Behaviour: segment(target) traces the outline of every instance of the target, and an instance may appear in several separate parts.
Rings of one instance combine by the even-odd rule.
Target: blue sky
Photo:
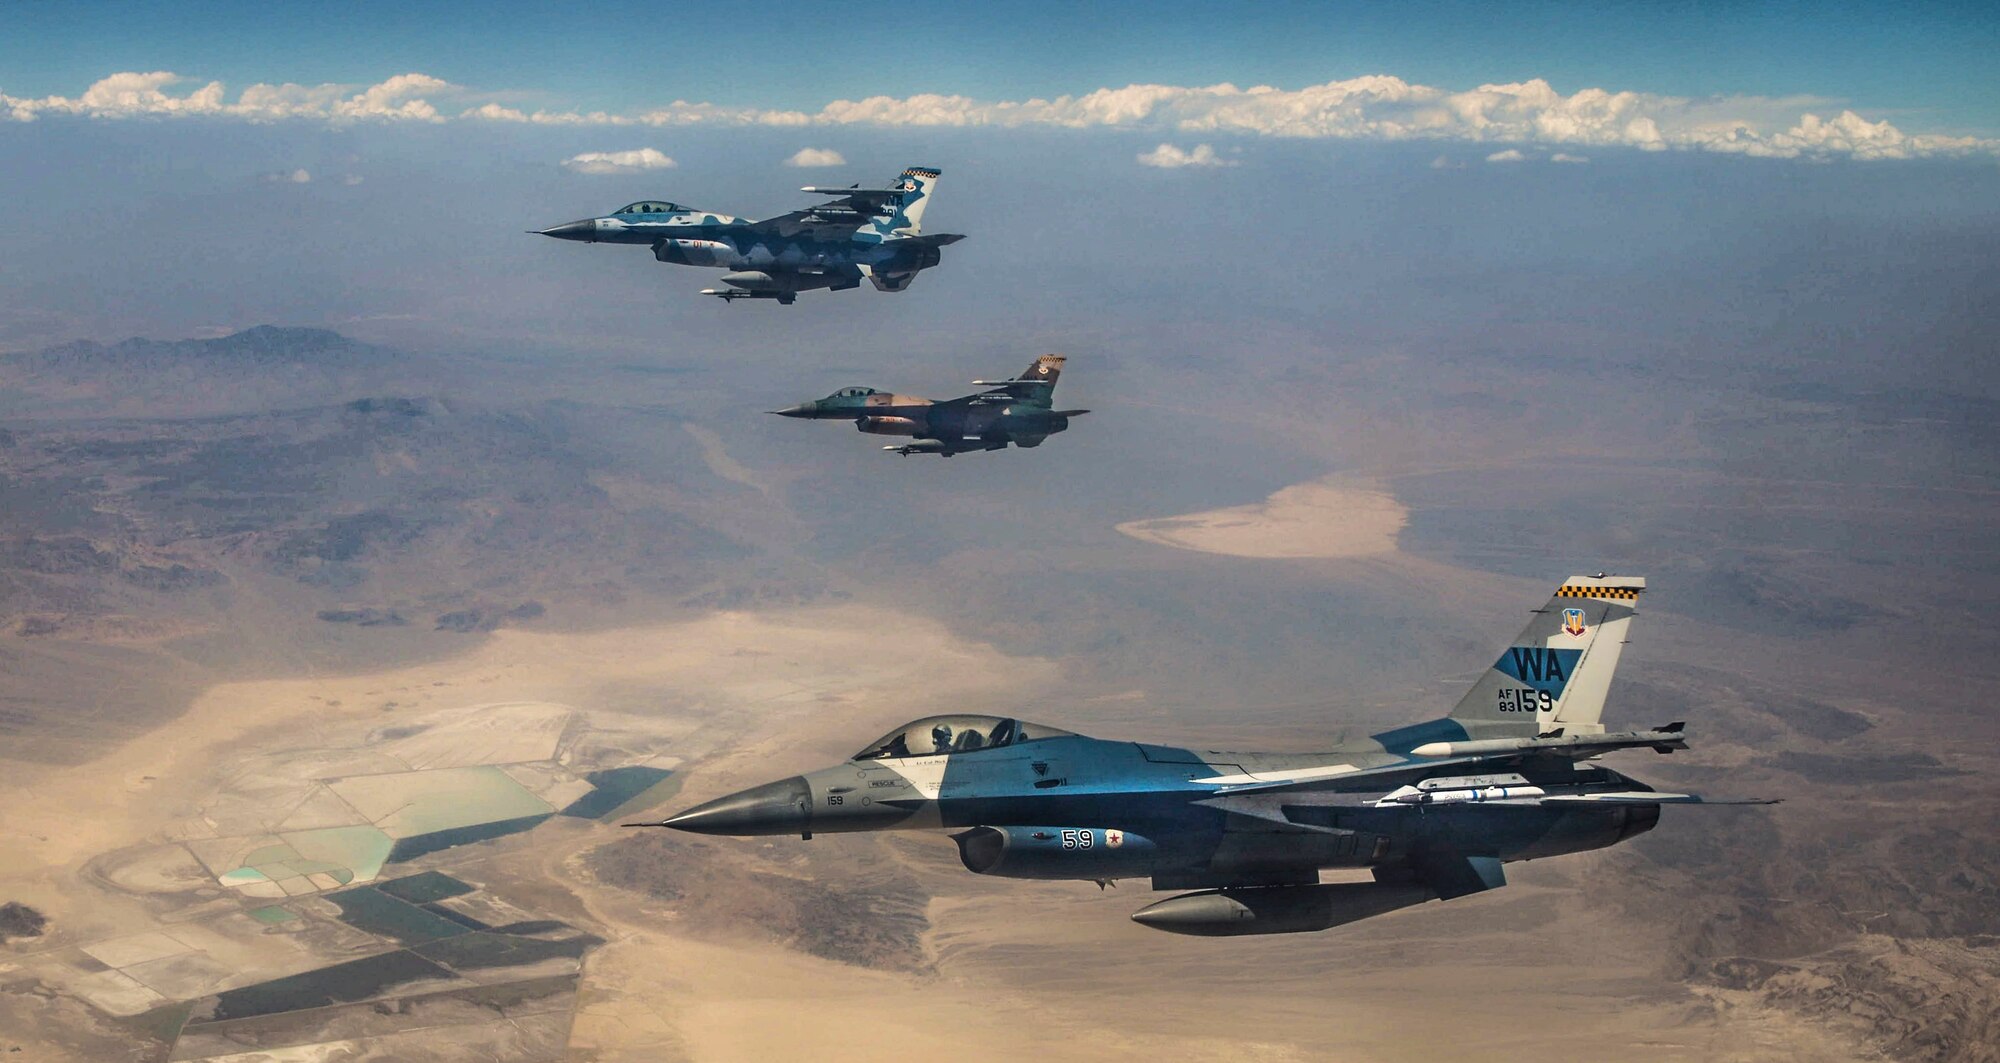
[[[0,351],[86,338],[207,335],[263,323],[322,325],[393,345],[669,360],[708,356],[862,366],[948,348],[1011,363],[1022,349],[1083,347],[1147,357],[1203,358],[1202,336],[1284,351],[1291,336],[1331,337],[1352,352],[1397,348],[1478,353],[1500,343],[1563,357],[1726,367],[1766,359],[1860,377],[1918,375],[1985,393],[2000,386],[1987,308],[2000,299],[2000,137],[1995,137],[1991,13],[1930,7],[1904,18],[1841,7],[1656,5],[1599,17],[1580,7],[1391,6],[1113,9],[1010,5],[968,18],[958,8],[643,6],[566,11],[361,4],[317,19],[294,8],[19,5],[6,12],[0,46]],[[801,206],[800,185],[885,181],[906,164],[942,165],[947,176],[927,227],[970,235],[906,294],[823,293],[792,308],[721,306],[696,294],[715,274],[656,264],[643,250],[566,245],[522,232],[655,197],[758,218]],[[1220,81],[1285,88],[1267,95],[1207,91]],[[833,161],[819,170],[785,165],[805,148]],[[866,109],[826,107],[874,93],[896,97]],[[1551,87],[1470,91],[1540,77]],[[93,240],[49,219],[89,219]]]
[[[986,4],[685,3],[654,2],[621,4],[367,3],[333,5],[92,3],[9,5],[0,39],[0,91],[16,97],[69,96],[113,71],[171,70],[201,81],[367,84],[413,70],[538,107],[627,110],[684,99],[755,107],[813,109],[834,98],[945,92],[989,99],[1025,99],[1140,83],[1304,86],[1371,73],[1449,89],[1543,77],[1564,94],[1588,87],[1682,96],[1816,96],[1911,130],[1992,136],[2000,124],[2000,6],[1988,3],[1543,3]]]
[[[1718,369],[1744,364],[1820,365],[1846,379],[1944,382],[1984,391],[2000,386],[1988,313],[2000,280],[2000,170],[1990,159],[1818,164],[1693,152],[1597,152],[1588,165],[1488,160],[1490,146],[1276,138],[1244,141],[1232,167],[1151,168],[1135,161],[1156,138],[1115,129],[718,128],[643,129],[484,124],[77,121],[0,124],[0,167],[13,194],[0,198],[0,348],[28,349],[69,339],[216,334],[261,323],[320,325],[410,349],[590,352],[666,363],[719,357],[788,367],[910,365],[946,350],[1010,365],[1022,349],[1098,350],[1140,359],[1202,359],[1211,344],[1284,356],[1299,335],[1355,353],[1401,349]],[[524,232],[652,196],[760,218],[802,205],[801,183],[879,182],[918,162],[946,171],[926,230],[969,234],[906,293],[817,293],[788,308],[720,304],[697,294],[715,272],[656,264],[644,248],[569,244]],[[577,152],[649,144],[677,161],[673,168],[596,174],[561,166]],[[840,151],[846,165],[802,172],[782,162],[808,144]],[[50,219],[84,219],[116,240],[84,239]]]

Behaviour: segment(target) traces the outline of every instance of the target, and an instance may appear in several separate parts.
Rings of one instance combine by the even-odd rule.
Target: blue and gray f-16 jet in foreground
[[[947,456],[966,451],[1005,449],[1009,444],[1026,448],[1038,447],[1047,436],[1067,430],[1069,419],[1091,411],[1082,409],[1054,410],[1051,398],[1066,358],[1054,354],[1038,357],[1018,379],[973,381],[991,390],[942,401],[860,387],[846,387],[824,398],[770,411],[780,416],[811,419],[851,419],[862,433],[913,437],[914,442],[882,448],[900,454],[936,454]]]
[[[1139,910],[1132,918],[1149,927],[1195,935],[1246,935],[1320,930],[1439,898],[1453,899],[1504,885],[1503,864],[1606,847],[1655,827],[1663,804],[1702,803],[1695,795],[1664,793],[1589,760],[1620,749],[1685,749],[1683,724],[1607,734],[1598,719],[1645,580],[1603,575],[1568,579],[1447,717],[1386,732],[1319,754],[1237,753],[1098,739],[1016,719],[957,714],[917,720],[866,746],[845,763],[710,801],[655,824],[719,836],[951,828],[965,867],[978,874],[1030,879],[1150,879],[1155,890],[1192,890]],[[1373,881],[1320,884],[1321,869],[1369,869]]]
[[[537,231],[542,235],[574,241],[648,245],[659,262],[729,270],[721,279],[726,288],[702,290],[723,299],[772,299],[789,306],[803,290],[852,290],[868,279],[879,291],[898,292],[907,288],[921,270],[940,264],[942,248],[964,238],[955,234],[922,235],[921,224],[941,171],[911,166],[888,188],[873,189],[806,186],[802,191],[831,197],[826,202],[762,221],[752,221],[657,200],[634,202],[610,215],[574,221]]]

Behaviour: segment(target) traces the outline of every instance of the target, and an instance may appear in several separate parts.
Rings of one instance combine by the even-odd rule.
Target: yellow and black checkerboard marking
[[[1625,588],[1578,586],[1562,586],[1556,593],[1556,597],[1582,597],[1612,599],[1636,599],[1643,588]]]

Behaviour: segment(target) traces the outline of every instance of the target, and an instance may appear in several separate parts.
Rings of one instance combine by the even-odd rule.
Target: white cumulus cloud
[[[1162,143],[1152,151],[1139,154],[1136,160],[1143,165],[1162,168],[1205,167],[1219,167],[1236,165],[1235,161],[1221,158],[1208,143],[1197,144],[1192,150],[1184,150],[1170,143]]]
[[[1526,159],[1524,153],[1517,149],[1506,149],[1489,154],[1485,157],[1485,161],[1492,163],[1499,163],[1520,162]]]
[[[300,184],[309,183],[312,179],[310,172],[303,168],[297,168],[292,170],[267,173],[262,176],[262,180],[268,183],[287,183]]]
[[[1563,152],[1556,152],[1549,157],[1549,161],[1556,163],[1579,164],[1587,164],[1590,160],[1586,157]]]
[[[677,162],[654,148],[648,148],[614,152],[592,152],[579,154],[563,161],[561,165],[572,172],[597,175],[612,174],[629,174],[651,170],[675,168]]]
[[[631,120],[643,124],[658,126],[718,125],[804,126],[812,124],[813,118],[801,112],[770,110],[683,101],[677,100],[670,104],[634,115]]]
[[[462,119],[481,119],[493,121],[528,122],[532,120],[531,114],[515,108],[507,107],[495,102],[488,102],[480,106],[463,110],[459,116]]]
[[[440,118],[439,111],[422,96],[454,89],[448,82],[427,75],[412,73],[393,77],[335,105],[335,116],[436,120]]]
[[[457,94],[462,90],[444,80],[418,73],[403,74],[370,86],[323,84],[314,86],[259,83],[248,86],[230,103],[222,82],[211,81],[184,92],[169,91],[190,81],[170,71],[115,73],[92,84],[78,97],[17,98],[0,94],[0,109],[19,121],[31,121],[45,114],[68,114],[99,118],[215,116],[261,121],[308,117],[339,122],[366,119],[438,121],[443,117],[427,97]]]
[[[60,114],[97,118],[218,116],[259,122],[300,119],[340,123],[365,120],[435,122],[454,120],[588,126],[943,127],[1019,127],[1104,128],[1212,138],[1225,135],[1333,139],[1450,141],[1547,150],[1601,147],[1710,151],[1763,157],[1885,159],[2000,154],[2000,139],[1908,132],[1823,98],[1733,96],[1681,97],[1588,87],[1564,95],[1543,79],[1459,89],[1422,85],[1387,75],[1370,75],[1289,89],[1270,86],[1133,84],[1072,95],[996,101],[940,93],[833,100],[813,111],[767,109],[685,100],[623,112],[520,109],[503,101],[519,94],[476,93],[424,73],[406,73],[372,85],[260,83],[243,88],[232,101],[223,84],[156,71],[111,73],[74,97],[19,98],[0,94],[0,114],[23,122]]]
[[[1546,146],[1622,146],[1648,150],[1708,150],[1778,157],[1849,156],[1866,159],[2000,153],[2000,140],[1906,133],[1887,122],[1869,122],[1845,108],[1830,120],[1818,116],[1829,101],[1813,98],[1722,97],[1690,98],[1586,88],[1565,96],[1542,79],[1456,91],[1373,75],[1293,89],[1271,87],[1134,85],[1071,97],[987,102],[960,96],[877,97],[828,103],[812,118],[816,123],[904,126],[1021,126],[1102,127],[1324,139],[1441,140]]]
[[[793,167],[832,167],[846,165],[846,160],[839,152],[831,149],[803,148],[787,159],[784,164]]]

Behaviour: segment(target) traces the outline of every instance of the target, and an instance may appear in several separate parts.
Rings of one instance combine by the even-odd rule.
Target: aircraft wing
[[[999,388],[937,401],[933,405],[940,406],[965,406],[998,404],[1018,401],[1019,396],[1010,390],[1002,388]]]
[[[832,197],[828,201],[750,224],[752,230],[770,232],[783,238],[808,233],[823,237],[836,237],[853,231],[888,213],[890,207],[905,193],[906,189],[863,189],[858,187],[838,188],[806,186],[800,191]]]
[[[1717,806],[1766,805],[1780,803],[1775,799],[1741,798],[1707,798],[1694,794],[1654,791],[1633,779],[1610,772],[1596,772],[1575,780],[1545,776],[1533,779],[1512,773],[1415,778],[1393,771],[1347,772],[1344,785],[1335,790],[1330,779],[1291,782],[1287,787],[1232,787],[1200,804],[1261,822],[1264,828],[1305,833],[1329,830],[1301,809],[1356,807],[1425,809],[1469,805],[1492,810],[1551,808],[1560,809],[1671,804]]]
[[[1288,779],[1250,782],[1229,786],[1220,792],[1235,794],[1361,789],[1376,781],[1433,774],[1446,767],[1499,767],[1533,759],[1587,760],[1615,750],[1647,748],[1663,754],[1686,748],[1684,723],[1674,722],[1652,730],[1591,735],[1564,735],[1560,730],[1528,738],[1424,743],[1407,752],[1408,759],[1360,771],[1335,770]]]
[[[910,189],[902,187],[885,189],[862,189],[855,185],[845,187],[803,186],[801,192],[836,197],[827,204],[847,209],[863,210],[872,213],[878,211],[889,202],[895,200]]]
[[[870,219],[865,216],[823,213],[812,208],[807,208],[752,223],[747,227],[753,231],[786,238],[809,235],[821,238],[837,238],[845,234],[850,234]]]
[[[1302,770],[1283,777],[1252,781],[1249,776],[1221,777],[1205,781],[1218,783],[1217,796],[1246,796],[1335,792],[1358,794],[1389,791],[1433,775],[1446,774],[1440,769],[1451,768],[1474,769],[1495,763],[1494,758],[1467,756],[1440,760],[1406,760],[1368,768],[1358,769],[1342,765],[1319,770]]]
[[[1300,771],[1290,777],[1253,780],[1226,779],[1216,794],[1225,800],[1282,801],[1281,795],[1323,794],[1337,800],[1367,800],[1366,794],[1388,792],[1374,803],[1418,805],[1470,801],[1494,805],[1561,807],[1660,804],[1748,805],[1778,803],[1767,799],[1713,799],[1691,794],[1658,792],[1607,769],[1583,769],[1581,762],[1614,750],[1648,748],[1664,753],[1685,749],[1685,725],[1678,721],[1651,730],[1565,736],[1560,729],[1530,738],[1429,743],[1412,748],[1405,759],[1359,770],[1343,765]],[[1550,776],[1549,768],[1567,761],[1576,767]],[[1532,783],[1516,772],[1525,772],[1555,784]]]
[[[980,405],[1009,403],[1017,400],[1017,396],[1007,390],[993,390],[960,397],[944,401],[944,405]]]

